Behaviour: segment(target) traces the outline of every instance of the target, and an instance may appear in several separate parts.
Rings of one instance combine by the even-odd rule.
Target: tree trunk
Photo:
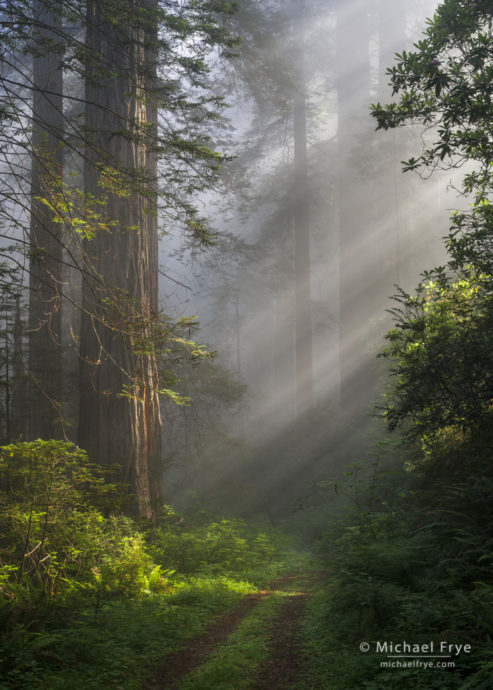
[[[310,205],[308,175],[306,79],[304,60],[304,6],[301,4],[300,22],[295,24],[297,47],[296,52],[296,90],[293,107],[294,134],[294,218],[295,252],[295,359],[296,381],[296,411],[298,416],[313,407],[313,366],[311,308],[310,243]]]
[[[85,243],[85,264],[90,277],[85,276],[83,283],[83,311],[81,329],[81,393],[79,442],[93,461],[104,464],[117,462],[121,468],[120,479],[129,485],[135,500],[133,512],[143,518],[152,518],[161,493],[160,447],[161,427],[159,406],[157,361],[152,349],[153,323],[157,313],[157,229],[156,200],[157,160],[155,150],[157,122],[157,109],[153,91],[156,69],[153,42],[155,38],[153,3],[123,1],[118,18],[110,1],[89,1],[87,22],[86,127],[91,143],[85,154],[86,218],[94,209],[99,225],[94,238]]]
[[[362,162],[361,145],[371,137],[371,125],[368,113],[370,93],[369,41],[371,33],[369,24],[367,0],[356,0],[352,3],[337,0],[337,42],[336,47],[338,115],[338,177],[340,266],[339,325],[339,352],[341,376],[340,406],[349,413],[360,412],[373,397],[375,378],[371,361],[367,350],[370,337],[369,320],[375,307],[372,297],[372,288],[375,277],[374,257],[377,249],[369,231],[365,187],[366,181],[362,174],[356,186],[357,173]],[[365,122],[368,130],[365,134]]]
[[[380,149],[383,155],[380,162],[379,179],[380,194],[376,196],[375,202],[378,206],[379,216],[384,210],[387,223],[381,223],[380,242],[382,249],[382,270],[380,276],[379,297],[383,303],[394,291],[394,284],[404,285],[407,274],[407,269],[410,257],[407,234],[405,230],[405,217],[401,210],[403,199],[400,188],[401,174],[401,161],[407,157],[403,152],[406,151],[406,130],[392,130],[391,136],[379,139]],[[378,102],[385,102],[390,98],[391,89],[388,85],[389,78],[385,71],[394,64],[395,53],[408,48],[406,37],[406,10],[408,3],[403,0],[379,0],[379,89]]]
[[[61,396],[62,373],[60,339],[61,335],[61,271],[62,249],[60,225],[54,222],[54,214],[48,206],[59,192],[62,174],[63,153],[60,140],[63,128],[63,79],[60,54],[53,50],[53,42],[58,42],[61,30],[61,18],[51,2],[48,6],[44,0],[36,0],[34,7],[35,28],[34,39],[33,71],[31,209],[29,279],[29,348],[28,361],[31,383],[27,425],[29,438],[54,438],[62,436]]]
[[[26,400],[26,376],[23,351],[23,332],[24,328],[21,316],[20,297],[16,296],[15,311],[13,329],[13,348],[14,348],[12,360],[13,377],[12,388],[12,415],[11,436],[8,441],[17,440],[26,434],[26,424],[27,420],[25,418],[27,401]]]

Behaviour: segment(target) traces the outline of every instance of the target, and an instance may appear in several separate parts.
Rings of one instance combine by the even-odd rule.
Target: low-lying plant
[[[207,573],[212,575],[223,574],[235,577],[239,575],[260,585],[264,585],[290,564],[294,564],[300,556],[284,533],[263,522],[250,522],[236,518],[190,522],[177,517],[169,507],[162,526],[157,532],[151,548],[156,561],[185,574]]]

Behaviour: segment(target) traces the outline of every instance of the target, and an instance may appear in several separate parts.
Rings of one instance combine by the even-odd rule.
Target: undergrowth
[[[89,463],[83,451],[60,441],[38,441],[31,443],[19,443],[0,448],[0,687],[51,690],[106,688],[136,689],[167,654],[204,629],[213,616],[281,573],[298,566],[300,556],[282,533],[261,522],[248,523],[240,519],[210,518],[198,512],[190,516],[177,514],[170,506],[163,509],[159,526],[145,529],[119,512],[117,488],[106,482],[98,469]]]
[[[339,520],[329,524],[319,546],[334,569],[330,581],[310,602],[305,634],[312,664],[305,688],[352,690],[356,688],[414,690],[444,689],[485,690],[490,687],[493,674],[493,644],[491,640],[491,624],[493,620],[493,555],[492,509],[493,475],[490,459],[490,445],[484,438],[481,446],[445,435],[420,464],[416,465],[416,452],[403,470],[402,456],[349,470],[344,484],[327,483],[326,488],[346,496],[346,510]],[[434,654],[450,655],[444,659],[396,658],[389,645],[404,644],[412,646],[403,652],[412,658],[429,654],[432,642]],[[449,644],[463,646],[458,654],[448,649]],[[450,463],[445,476],[443,467],[446,457]],[[425,661],[434,663],[434,668],[422,666]],[[446,663],[449,667],[439,668],[436,663]]]

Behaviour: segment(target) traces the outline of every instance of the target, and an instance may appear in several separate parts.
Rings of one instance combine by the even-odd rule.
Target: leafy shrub
[[[397,491],[392,475],[384,475],[378,483],[370,472],[366,490],[359,488],[357,499],[344,517],[330,525],[321,544],[322,552],[330,555],[336,574],[313,602],[307,630],[321,688],[344,688],[364,687],[373,690],[388,688],[487,688],[487,670],[491,669],[492,651],[488,636],[493,614],[492,544],[493,539],[491,494],[493,490],[493,475],[491,464],[485,465],[486,448],[479,455],[477,442],[473,448],[462,445],[464,467],[461,475],[438,476],[434,458],[427,456],[427,462],[420,465],[420,476],[411,471],[401,478]],[[403,674],[380,669],[381,654],[359,652],[359,642],[382,640],[424,643],[432,640],[471,644],[472,654],[457,657],[455,671],[425,672],[420,669],[406,669]],[[348,495],[355,491],[354,478],[347,490]],[[393,498],[389,499],[389,489],[393,489]]]
[[[38,441],[30,443],[17,443],[0,448],[0,555],[3,574],[0,592],[9,597],[9,585],[14,583],[38,590],[41,594],[54,596],[91,578],[91,565],[100,548],[98,538],[104,518],[94,503],[104,507],[115,493],[115,487],[105,483],[100,471],[89,463],[84,452],[70,444],[58,441]]]
[[[100,601],[105,596],[134,596],[156,590],[166,585],[161,568],[154,563],[148,552],[144,536],[130,519],[115,515],[107,517],[100,511],[115,504],[116,487],[105,482],[100,470],[88,462],[86,454],[72,445],[59,441],[38,441],[30,443],[18,443],[0,448],[0,596],[0,618],[22,621],[24,615],[30,617],[43,599],[63,598],[85,592]]]
[[[204,524],[190,525],[184,521],[168,526],[164,525],[157,533],[153,551],[154,558],[165,566],[186,574],[205,572],[212,574],[253,574],[262,568],[264,577],[269,575],[285,557],[290,547],[286,537],[278,531],[264,524],[250,524],[240,519],[223,519]]]

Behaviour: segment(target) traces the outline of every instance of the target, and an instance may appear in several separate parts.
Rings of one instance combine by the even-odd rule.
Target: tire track
[[[219,615],[211,626],[199,636],[189,641],[186,648],[174,652],[165,658],[161,666],[155,674],[152,680],[146,682],[141,690],[174,690],[184,676],[197,668],[205,662],[219,645],[223,643],[226,639],[236,628],[245,615],[264,597],[269,593],[260,592],[251,595],[247,595],[234,607]]]

